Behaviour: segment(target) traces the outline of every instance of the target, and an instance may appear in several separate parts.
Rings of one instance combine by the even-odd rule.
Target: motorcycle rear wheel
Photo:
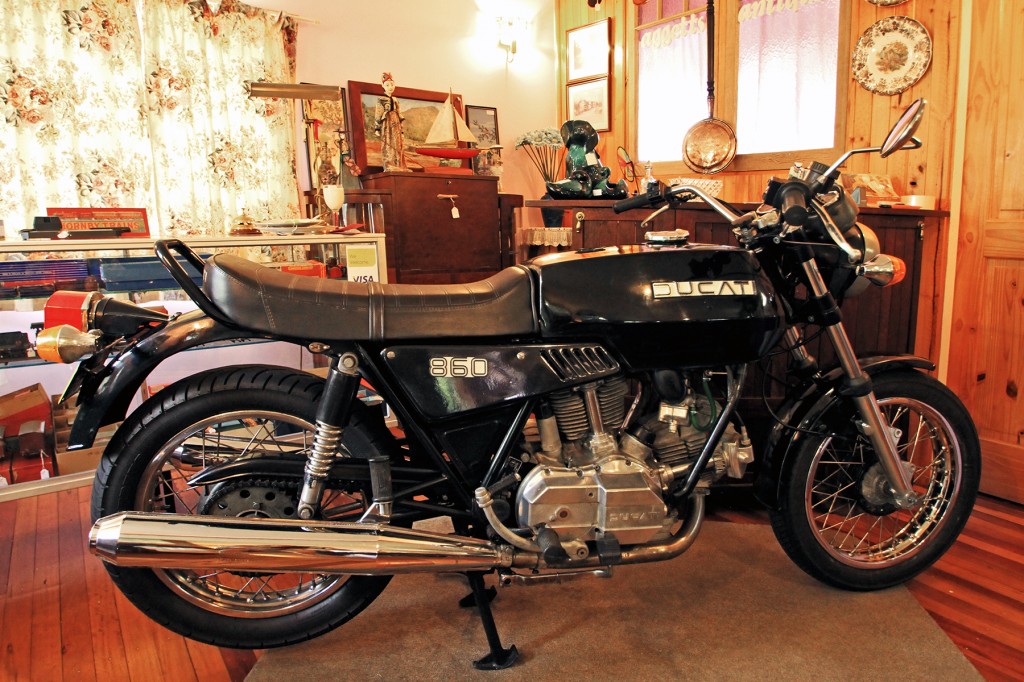
[[[903,371],[884,374],[874,379],[874,389],[883,415],[893,429],[898,451],[923,502],[916,509],[900,510],[892,502],[873,448],[855,426],[856,415],[850,402],[839,399],[822,413],[821,422],[831,430],[826,435],[802,437],[780,488],[780,507],[771,512],[772,527],[783,549],[798,566],[815,578],[840,588],[862,591],[887,588],[905,582],[926,569],[951,546],[966,522],[976,498],[980,474],[980,446],[972,420],[960,400],[936,379],[918,372]]]
[[[302,455],[311,444],[316,405],[324,383],[316,376],[276,367],[245,366],[215,370],[192,376],[167,387],[136,410],[115,434],[98,467],[91,505],[93,519],[128,510],[296,519],[296,481],[265,476],[195,488],[185,481],[208,466],[236,458],[287,453]],[[266,574],[220,571],[194,571],[115,567],[105,566],[117,587],[141,610],[163,626],[190,638],[222,647],[271,648],[314,638],[343,624],[369,605],[387,586],[391,576],[343,576],[320,574]],[[360,404],[344,433],[341,445],[357,458],[389,453],[394,442],[381,421],[378,425]],[[325,492],[322,514],[335,520],[356,521],[371,497],[364,484],[354,484]]]

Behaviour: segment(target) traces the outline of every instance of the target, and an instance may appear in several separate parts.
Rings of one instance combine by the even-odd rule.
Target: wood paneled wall
[[[898,192],[937,195],[940,208],[948,208],[949,172],[953,140],[953,120],[960,25],[959,3],[937,3],[915,0],[893,7],[880,7],[862,0],[848,0],[851,4],[849,43],[852,50],[861,34],[876,21],[887,16],[909,16],[924,24],[933,39],[932,65],[918,84],[897,96],[876,95],[861,88],[847,72],[847,148],[879,145],[906,105],[918,97],[925,97],[930,105],[919,135],[926,145],[920,150],[893,155],[888,160],[865,154],[851,159],[846,171],[880,173],[890,175]],[[617,177],[614,152],[620,144],[631,150],[635,149],[636,106],[630,84],[635,77],[632,44],[636,20],[636,7],[630,0],[606,0],[592,10],[584,0],[556,0],[560,64],[560,117],[565,120],[565,31],[606,18],[611,18],[614,44],[611,80],[612,129],[601,134],[599,153]],[[724,172],[715,177],[725,181],[724,196],[737,201],[758,201],[769,176],[786,172],[788,166],[761,172]],[[720,23],[735,18],[735,0],[718,0],[716,8]],[[724,107],[716,114],[731,121],[733,117]],[[793,159],[806,162],[817,160],[829,162],[833,159]],[[725,87],[719,78],[719,90]]]
[[[908,16],[922,23],[932,37],[932,59],[929,69],[915,86],[896,96],[876,95],[862,88],[847,71],[846,149],[880,144],[906,106],[920,96],[928,101],[926,116],[918,134],[925,144],[920,150],[898,153],[884,160],[873,154],[854,156],[843,170],[853,173],[889,174],[898,193],[936,195],[939,209],[950,209],[950,185],[954,138],[954,117],[961,22],[961,2],[944,3],[914,0],[892,7],[881,7],[862,0],[847,0],[850,4],[849,47],[851,53],[862,33],[875,22],[887,16]],[[633,151],[636,147],[636,102],[630,84],[635,77],[634,38],[637,8],[631,0],[606,0],[591,10],[585,0],[556,0],[556,30],[559,42],[561,95],[559,113],[565,119],[565,31],[608,17],[612,18],[613,58],[611,85],[612,122],[610,131],[601,133],[600,155],[613,170],[612,179],[619,177],[614,152],[620,144]],[[938,230],[925,231],[924,261],[927,265],[921,282],[916,353],[937,360],[939,329],[942,306],[942,278],[946,258],[947,220]],[[788,165],[776,169],[746,172],[723,172],[714,177],[724,181],[723,197],[731,201],[758,202],[769,177],[786,173]],[[716,0],[716,14],[720,25],[736,16],[737,0]],[[732,122],[735,117],[722,106],[716,114]],[[723,84],[720,76],[718,87],[720,101],[732,100],[722,92]],[[832,159],[793,158],[808,164],[813,159],[831,163]],[[729,46],[720,44],[716,52],[725,53]],[[679,173],[668,173],[664,177],[676,177]]]

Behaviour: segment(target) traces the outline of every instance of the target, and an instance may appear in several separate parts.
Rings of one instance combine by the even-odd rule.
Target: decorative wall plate
[[[896,16],[881,19],[866,30],[859,39],[854,50],[852,62],[852,75],[862,87],[877,94],[892,95],[902,92],[915,84],[929,68],[932,52],[932,41],[924,26],[910,17]]]
[[[909,0],[868,0],[869,3],[880,6],[894,6],[902,4]]]

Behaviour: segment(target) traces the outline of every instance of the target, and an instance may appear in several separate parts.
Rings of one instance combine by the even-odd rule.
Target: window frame
[[[788,168],[795,160],[832,160],[839,157],[847,147],[846,133],[850,82],[850,26],[853,0],[840,0],[839,34],[835,100],[836,106],[834,145],[828,148],[806,149],[750,154],[739,154],[722,173],[777,170]],[[739,23],[737,19],[741,0],[716,0],[715,7],[716,30],[715,43],[715,115],[735,128],[738,112],[738,59]],[[634,121],[638,121],[638,31],[666,21],[664,17],[655,22],[639,24],[639,8],[632,7],[630,13],[630,38],[628,46],[631,79],[627,94]],[[681,160],[681,149],[679,160],[658,162],[658,176],[693,175],[693,171]],[[704,12],[706,5],[673,15],[667,19],[671,21],[690,14]],[[630,147],[637,149],[638,130],[636,125],[629,132]]]

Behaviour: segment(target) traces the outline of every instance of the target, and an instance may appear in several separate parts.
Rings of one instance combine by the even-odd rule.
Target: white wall
[[[345,86],[348,80],[378,83],[383,71],[390,71],[397,86],[439,91],[451,90],[462,95],[464,104],[497,107],[500,142],[504,148],[503,190],[537,199],[544,191],[542,181],[522,150],[514,150],[515,139],[522,133],[542,127],[557,127],[557,63],[553,0],[283,0],[250,0],[250,4],[287,12],[320,22],[299,21],[296,81]],[[518,43],[515,58],[507,64],[505,51],[497,46],[497,16],[517,13],[529,20],[526,37]]]

